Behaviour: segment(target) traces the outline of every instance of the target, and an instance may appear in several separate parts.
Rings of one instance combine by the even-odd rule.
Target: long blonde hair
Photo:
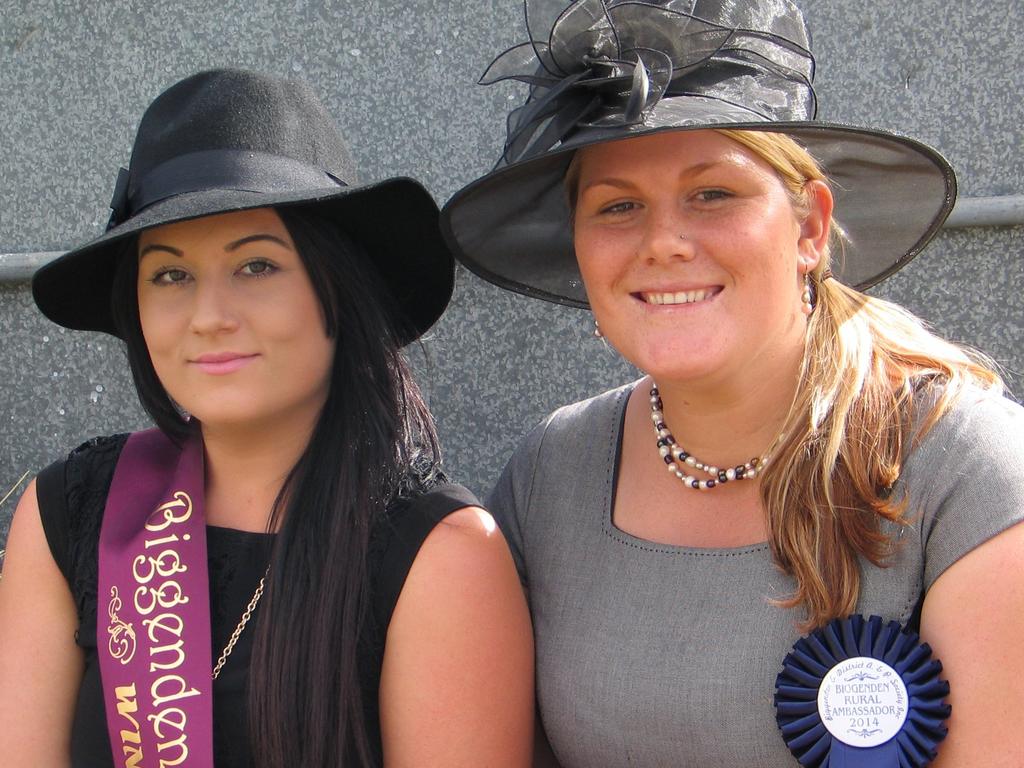
[[[796,593],[779,604],[788,607],[803,605],[807,613],[805,630],[854,612],[861,584],[859,557],[884,567],[893,545],[881,526],[883,519],[904,525],[914,517],[904,498],[889,496],[907,454],[954,403],[968,384],[1001,392],[1003,384],[992,363],[978,353],[939,338],[911,313],[888,301],[868,296],[826,276],[830,257],[828,252],[812,273],[818,300],[809,320],[800,379],[792,407],[782,431],[785,436],[761,478],[761,493],[773,556],[778,566],[797,581]],[[717,131],[752,151],[773,167],[788,190],[798,216],[808,210],[806,182],[813,179],[828,182],[816,161],[795,141],[782,133],[723,130]],[[931,383],[938,384],[927,398],[914,397],[918,389]],[[833,221],[832,252],[843,236]]]

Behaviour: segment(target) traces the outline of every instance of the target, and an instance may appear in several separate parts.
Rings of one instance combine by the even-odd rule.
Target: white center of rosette
[[[847,745],[868,748],[886,743],[900,731],[907,717],[908,705],[907,689],[900,675],[886,663],[872,657],[855,657],[846,660],[831,668],[820,683],[817,699],[818,711],[823,723],[832,736]]]

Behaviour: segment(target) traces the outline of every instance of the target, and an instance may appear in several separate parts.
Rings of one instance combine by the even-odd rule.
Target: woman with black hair
[[[443,477],[432,420],[400,351],[437,320],[452,293],[453,264],[437,230],[435,204],[422,187],[407,178],[356,187],[344,144],[323,108],[305,85],[241,71],[212,71],[183,80],[164,92],[143,116],[129,169],[120,174],[107,233],[40,270],[32,287],[43,314],[68,328],[106,331],[123,339],[139,396],[158,429],[91,440],[40,474],[15,511],[0,598],[0,751],[11,764],[42,766],[222,766],[525,765],[532,731],[532,639],[525,604],[504,539],[470,493]]]

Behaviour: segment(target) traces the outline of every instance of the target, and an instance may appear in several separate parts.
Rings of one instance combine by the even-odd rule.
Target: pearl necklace
[[[685,487],[700,490],[708,490],[730,481],[754,478],[762,472],[769,461],[770,451],[760,457],[755,457],[741,465],[726,469],[722,469],[701,461],[681,447],[675,440],[664,421],[663,405],[657,385],[652,380],[652,387],[650,391],[651,415],[657,440],[657,447],[669,471],[677,476]],[[686,472],[691,468],[703,472],[712,477],[706,480],[696,478]],[[780,441],[781,435],[773,445]]]

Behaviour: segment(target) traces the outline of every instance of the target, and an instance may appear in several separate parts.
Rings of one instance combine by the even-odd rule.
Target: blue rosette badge
[[[903,629],[896,621],[885,623],[879,616],[839,618],[799,640],[785,659],[776,681],[775,701],[777,722],[786,743],[800,765],[817,768],[918,768],[932,761],[947,731],[944,722],[952,710],[944,700],[950,690],[947,682],[939,679],[942,663],[932,658],[929,645],[921,643],[917,634]]]

